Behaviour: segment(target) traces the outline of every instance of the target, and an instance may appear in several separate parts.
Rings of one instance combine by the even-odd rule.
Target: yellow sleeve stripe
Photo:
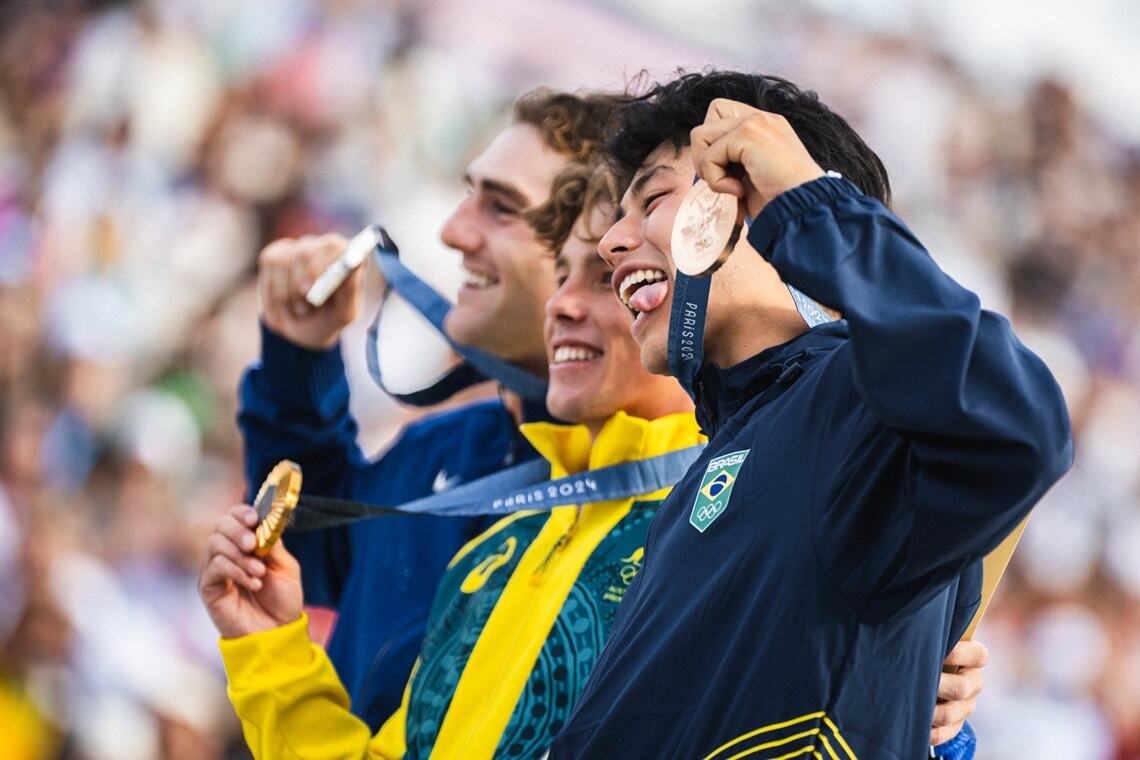
[[[820,760],[824,760],[819,747],[826,751],[828,760],[858,760],[834,723],[821,711],[785,721],[764,726],[737,737],[722,745],[702,760],[731,760],[751,756],[756,760],[781,760],[810,753]],[[782,752],[789,744],[806,738],[812,739],[810,744],[789,754],[776,755],[775,752]],[[797,732],[781,736],[772,736],[790,729]],[[843,750],[838,755],[830,738]],[[724,754],[731,749],[740,750],[731,755]],[[752,743],[759,738],[761,744]],[[764,753],[762,757],[755,757],[758,753]]]

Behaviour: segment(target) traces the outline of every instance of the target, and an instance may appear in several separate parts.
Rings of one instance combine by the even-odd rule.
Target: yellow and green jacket
[[[426,760],[430,758],[540,758],[569,715],[611,629],[616,609],[642,564],[646,534],[655,509],[669,490],[623,500],[516,513],[503,519],[461,549],[452,560],[437,590],[419,659],[407,685],[400,708],[373,737],[368,727],[349,712],[347,695],[324,651],[309,640],[305,618],[276,629],[220,642],[231,695],[247,742],[258,760],[282,758],[356,758]],[[535,423],[522,426],[525,436],[551,463],[552,478],[657,455],[703,442],[692,414],[679,414],[648,421],[618,413],[605,424],[592,444],[586,427]]]

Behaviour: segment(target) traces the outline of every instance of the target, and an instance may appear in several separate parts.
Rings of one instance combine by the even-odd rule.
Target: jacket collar
[[[805,367],[818,356],[828,353],[849,337],[847,321],[840,320],[819,325],[782,344],[771,347],[731,367],[722,368],[715,364],[707,364],[698,372],[694,382],[694,390],[696,397],[696,415],[702,429],[709,435],[715,435],[720,426],[748,403],[775,383],[788,387],[799,377]]]
[[[606,422],[599,432],[597,439],[591,443],[589,432],[585,425],[569,425],[541,422],[527,423],[521,426],[522,432],[540,454],[551,462],[551,478],[629,461],[645,459],[696,444],[704,441],[693,415],[689,413],[672,414],[652,420],[641,419],[619,412]]]

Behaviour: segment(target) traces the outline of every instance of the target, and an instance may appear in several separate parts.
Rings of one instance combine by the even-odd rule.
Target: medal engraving
[[[674,262],[680,272],[692,276],[710,275],[724,263],[732,252],[740,235],[741,229],[738,199],[734,196],[713,191],[704,180],[697,180],[680,203],[672,229],[671,246]]]
[[[287,526],[298,501],[302,480],[300,466],[288,460],[283,460],[275,466],[261,486],[253,505],[259,517],[259,522],[255,530],[256,544],[254,552],[257,556],[264,557],[268,554]]]

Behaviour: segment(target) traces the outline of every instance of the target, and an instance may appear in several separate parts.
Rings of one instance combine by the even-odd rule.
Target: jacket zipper
[[[535,585],[541,583],[549,566],[556,555],[565,549],[576,533],[579,527],[582,511],[582,505],[576,505],[574,519],[565,532],[561,535],[536,569],[531,573],[530,580]]]

